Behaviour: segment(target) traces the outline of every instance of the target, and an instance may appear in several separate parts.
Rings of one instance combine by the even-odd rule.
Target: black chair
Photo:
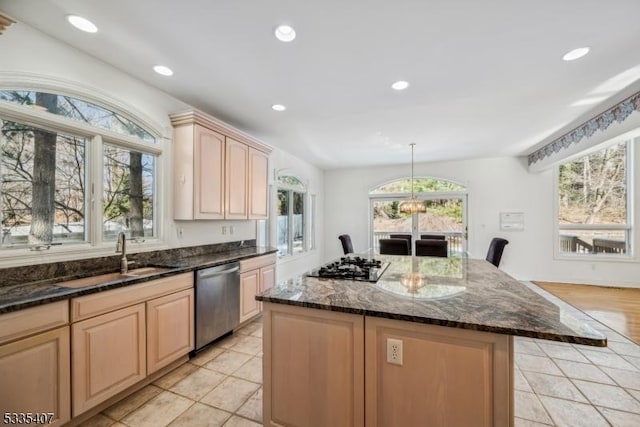
[[[380,249],[380,254],[399,255],[409,255],[409,243],[407,239],[401,238],[391,238],[387,239],[379,239]]]
[[[488,261],[497,267],[499,267],[501,260],[503,254],[504,248],[509,242],[508,240],[501,238],[493,238],[491,242],[487,253],[486,260]]]
[[[345,255],[352,253],[354,253],[354,251],[351,239],[349,235],[348,234],[344,234],[339,236],[338,237],[341,242],[343,250]]]
[[[406,239],[408,242],[409,252],[409,256],[412,252],[412,236],[409,234],[391,234],[390,233],[389,238],[402,239]]]
[[[420,239],[426,240],[424,239],[435,240],[446,240],[446,239],[445,235],[431,234],[421,234],[420,237]]]
[[[446,240],[434,239],[421,239],[415,241],[416,247],[416,255],[420,256],[448,257],[448,243]]]

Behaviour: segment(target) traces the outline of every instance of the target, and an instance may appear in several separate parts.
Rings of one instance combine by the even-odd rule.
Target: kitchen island
[[[451,258],[375,256],[389,264],[377,282],[328,279],[303,276],[281,283],[256,298],[264,302],[264,425],[323,426],[513,426],[513,335],[597,346],[606,346],[605,337],[484,260]]]

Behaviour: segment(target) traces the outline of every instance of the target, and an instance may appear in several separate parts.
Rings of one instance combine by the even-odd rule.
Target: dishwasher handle
[[[228,269],[215,271],[211,271],[203,270],[198,272],[198,277],[199,279],[203,279],[211,277],[216,276],[233,273],[239,271],[239,266],[235,266],[234,268]]]

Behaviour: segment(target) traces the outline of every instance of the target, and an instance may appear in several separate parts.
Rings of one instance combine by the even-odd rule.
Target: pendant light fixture
[[[411,195],[409,199],[400,202],[399,207],[400,212],[405,214],[426,213],[426,207],[423,201],[417,199],[414,195],[414,151],[415,143],[410,143],[411,149]]]

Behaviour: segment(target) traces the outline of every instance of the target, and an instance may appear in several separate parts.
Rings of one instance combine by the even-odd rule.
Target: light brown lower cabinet
[[[29,413],[37,417],[38,422],[25,422],[21,424],[38,424],[61,425],[70,420],[70,368],[69,345],[69,327],[65,326],[27,338],[16,341],[0,346],[0,376],[2,384],[0,388],[0,411],[3,416],[7,413]],[[50,422],[47,414],[51,414]]]
[[[505,335],[290,306],[281,304],[264,303],[264,392],[263,403],[264,425],[305,427],[334,425],[347,426],[422,426],[513,427],[512,336]],[[389,338],[402,341],[402,365],[387,363],[387,342]]]
[[[162,297],[147,302],[147,374],[150,374],[164,367],[194,349],[194,289],[189,289]]]
[[[274,286],[276,278],[276,259],[274,254],[247,259],[240,263],[240,324],[259,314],[262,310],[262,303],[256,301],[255,296],[260,293]]]
[[[72,388],[73,416],[78,415],[142,380],[146,375],[146,339],[145,304],[141,303],[72,324]]]

